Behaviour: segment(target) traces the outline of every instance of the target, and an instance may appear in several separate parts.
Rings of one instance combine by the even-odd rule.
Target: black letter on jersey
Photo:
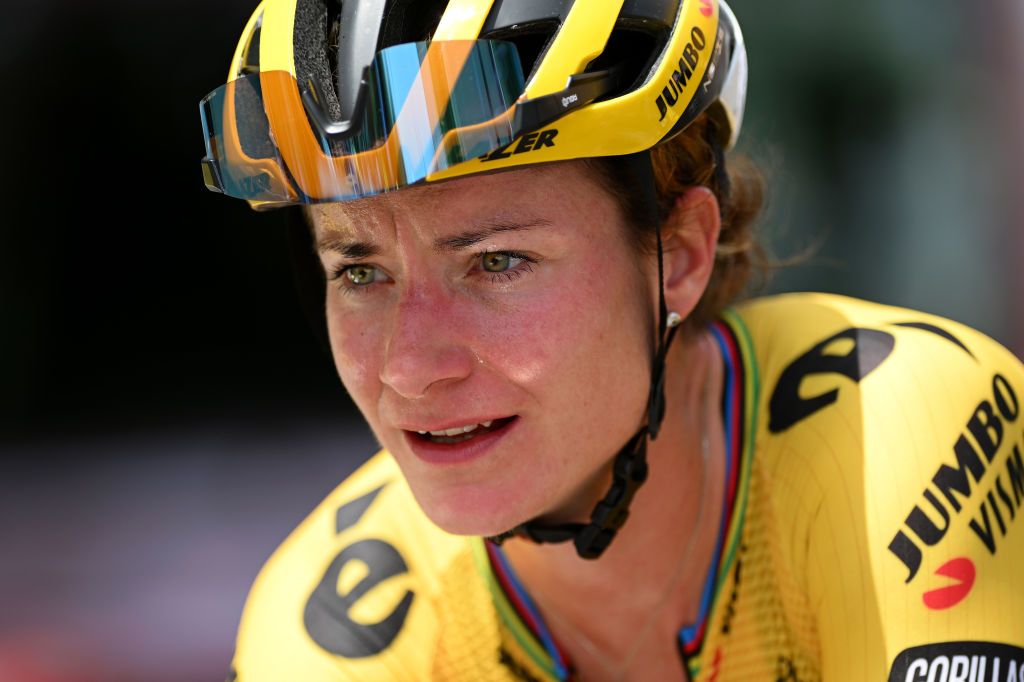
[[[909,574],[904,583],[908,583],[914,578],[920,567],[922,560],[922,554],[920,549],[900,529],[889,545],[888,549],[900,559],[909,570]]]
[[[1024,496],[1024,463],[1018,445],[1014,445],[1011,455],[1007,461],[1007,471],[1014,497],[1015,503],[1019,506]]]
[[[985,472],[985,466],[967,438],[962,433],[954,445],[953,449],[956,456],[957,468],[942,463],[932,480],[937,489],[942,493],[957,512],[961,511],[961,503],[953,493],[956,492],[968,499],[971,495],[971,486],[969,474],[973,476],[975,482],[979,484]]]
[[[407,591],[395,609],[382,621],[372,624],[365,624],[354,621],[349,614],[359,599],[373,588],[390,578],[407,572],[408,568],[403,558],[392,545],[377,539],[365,539],[356,542],[343,549],[332,562],[307,602],[304,614],[304,623],[311,638],[324,649],[347,658],[360,658],[374,655],[386,649],[400,632],[414,597],[412,591]],[[338,579],[346,564],[354,559],[367,565],[367,575],[347,594],[339,594],[337,590]]]
[[[336,524],[335,532],[339,534],[353,526],[359,521],[382,490],[386,483],[354,500],[352,500],[340,506],[336,511]]]
[[[980,446],[988,462],[991,463],[1003,439],[1003,425],[1001,419],[995,414],[995,410],[987,400],[982,400],[968,424],[968,429]]]
[[[894,336],[882,331],[860,328],[850,328],[822,341],[796,360],[783,371],[770,400],[769,408],[770,416],[769,428],[774,433],[781,432],[838,400],[839,389],[835,388],[812,398],[803,398],[798,394],[801,383],[806,377],[819,374],[839,374],[858,382],[879,366],[892,352],[895,344]],[[855,345],[846,355],[838,356],[824,353],[830,345],[841,339],[851,339]]]
[[[1012,422],[1016,420],[1020,412],[1020,405],[1016,394],[1006,378],[997,373],[993,378],[993,391],[996,404],[1000,412],[1007,421]],[[1013,407],[1009,407],[1012,403]]]
[[[949,341],[957,346],[967,353],[970,357],[974,358],[973,354],[965,344],[958,338],[946,330],[931,324],[923,322],[904,322],[900,323],[893,323],[897,326],[916,329],[933,333]]]

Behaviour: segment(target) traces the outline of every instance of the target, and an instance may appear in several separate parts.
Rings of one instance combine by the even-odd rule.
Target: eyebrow
[[[496,234],[527,230],[552,225],[549,220],[537,218],[520,221],[500,221],[488,223],[479,228],[448,237],[437,238],[434,243],[434,250],[438,252],[452,252],[469,248]],[[317,242],[317,252],[335,251],[348,259],[356,260],[376,256],[381,253],[381,248],[369,242],[355,241],[348,237],[336,236],[326,236]]]
[[[456,235],[437,239],[434,244],[435,250],[441,252],[461,250],[475,245],[496,234],[507,232],[522,231],[540,227],[546,227],[551,225],[551,221],[540,218],[536,218],[522,221],[501,221],[489,223],[479,228]]]
[[[353,241],[346,237],[336,236],[327,236],[317,242],[317,252],[323,252],[334,251],[349,259],[354,260],[363,259],[374,256],[379,255],[381,251],[376,245],[366,242]]]

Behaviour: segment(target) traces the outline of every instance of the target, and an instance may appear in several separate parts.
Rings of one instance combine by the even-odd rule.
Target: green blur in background
[[[856,3],[822,3],[799,0],[767,3],[738,0],[736,9],[746,28],[751,65],[748,124],[741,147],[763,163],[772,188],[766,226],[779,255],[794,255],[818,247],[805,265],[780,272],[772,290],[828,290],[947,316],[987,332],[1020,354],[1024,351],[1019,303],[1023,289],[1020,264],[1024,253],[1024,205],[1022,195],[1024,132],[1021,3],[891,3],[878,0]]]

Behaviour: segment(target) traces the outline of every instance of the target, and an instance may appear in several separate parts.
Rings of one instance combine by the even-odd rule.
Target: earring
[[[683,318],[676,311],[672,311],[668,314],[666,323],[668,328],[673,328],[681,324]]]

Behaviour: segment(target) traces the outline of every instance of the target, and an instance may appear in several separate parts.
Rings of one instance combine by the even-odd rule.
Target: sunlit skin
[[[532,518],[583,522],[607,488],[613,456],[644,422],[657,306],[656,258],[637,256],[616,203],[579,163],[570,163],[476,177],[340,204],[315,205],[310,210],[328,282],[327,311],[332,351],[339,376],[383,446],[392,453],[423,512],[440,527],[455,534],[491,536]],[[713,547],[721,505],[723,461],[722,425],[717,406],[721,389],[721,359],[706,332],[696,331],[679,338],[668,359],[668,411],[662,436],[649,447],[652,476],[635,498],[627,525],[600,561],[579,560],[571,545],[538,545],[514,539],[505,545],[508,556],[586,680],[611,678],[650,679],[662,674],[682,678],[674,638],[679,626],[695,615],[699,590]],[[679,199],[666,224],[666,296],[670,308],[685,316],[696,306],[710,275],[718,229],[718,207],[711,192],[697,187]],[[511,417],[516,418],[487,451],[466,461],[440,462],[423,459],[410,444],[416,433]],[[694,527],[702,502],[706,512],[694,538]],[[706,466],[700,452],[706,437],[710,456]],[[594,660],[595,646],[606,660]]]

